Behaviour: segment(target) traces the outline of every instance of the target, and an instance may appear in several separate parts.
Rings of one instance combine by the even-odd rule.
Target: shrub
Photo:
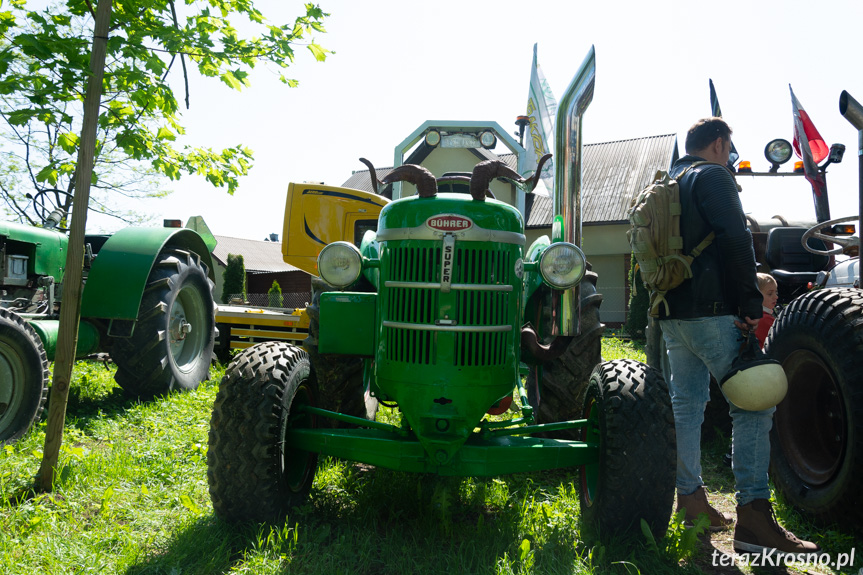
[[[241,255],[228,254],[223,284],[222,299],[223,303],[228,303],[233,295],[241,295],[244,301],[246,300],[246,275],[243,256]]]
[[[282,298],[282,291],[278,282],[274,280],[271,287],[268,291],[268,307],[282,307],[283,303]]]
[[[631,289],[629,301],[629,311],[626,322],[625,328],[631,337],[636,338],[645,338],[649,307],[649,291],[644,285],[641,279],[640,273],[637,269],[637,264],[636,259],[633,255],[628,280],[630,283]]]

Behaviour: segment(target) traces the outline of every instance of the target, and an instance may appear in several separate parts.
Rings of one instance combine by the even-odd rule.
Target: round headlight
[[[768,161],[775,164],[782,164],[786,162],[790,159],[792,152],[792,146],[787,140],[781,139],[775,139],[768,143],[765,149],[765,155]]]
[[[318,257],[318,270],[322,279],[329,284],[337,288],[344,288],[352,284],[358,279],[362,269],[362,257],[358,248],[349,242],[339,241],[327,245],[323,248]]]
[[[430,146],[433,147],[437,146],[441,140],[441,136],[440,132],[434,130],[430,130],[432,131],[427,132],[425,138],[425,143]]]
[[[483,131],[480,136],[480,141],[481,145],[485,148],[493,148],[496,143],[496,137],[494,133],[490,131]]]
[[[586,265],[586,259],[583,253],[576,245],[566,242],[559,242],[551,245],[540,255],[539,268],[542,278],[547,284],[556,289],[567,289],[579,283],[584,276]]]

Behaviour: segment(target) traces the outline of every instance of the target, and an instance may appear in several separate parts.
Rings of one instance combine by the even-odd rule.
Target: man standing
[[[712,230],[716,238],[692,263],[692,277],[666,294],[669,313],[660,307],[660,324],[666,344],[671,373],[669,385],[674,413],[677,437],[677,477],[678,509],[685,508],[688,522],[703,512],[709,516],[711,531],[730,527],[734,519],[712,507],[708,502],[701,477],[701,427],[709,394],[710,374],[720,381],[729,370],[742,342],[742,331],[755,330],[762,315],[762,296],[756,283],[756,266],[751,238],[739,198],[736,182],[726,166],[731,148],[731,129],[720,117],[699,120],[689,129],[685,145],[687,154],[673,165],[671,175],[676,178],[695,161],[715,162],[687,170],[680,181],[681,227],[684,253],[690,253]],[[739,553],[754,553],[772,549],[787,553],[802,553],[819,551],[817,544],[801,541],[777,524],[769,501],[768,470],[770,451],[769,433],[775,408],[756,412],[742,410],[730,403],[732,422],[732,466],[736,481],[737,521],[734,536],[734,549]]]

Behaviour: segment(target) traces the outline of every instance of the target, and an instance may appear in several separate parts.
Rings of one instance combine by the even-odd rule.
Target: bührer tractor
[[[89,235],[85,237],[84,281],[76,358],[106,351],[117,366],[115,380],[126,392],[146,398],[171,391],[193,389],[208,376],[213,350],[215,330],[211,252],[203,238],[191,229],[128,227],[112,235]],[[62,305],[68,237],[56,227],[65,215],[55,210],[43,217],[43,228],[0,221],[0,444],[19,439],[42,414],[48,391],[48,362],[54,359],[59,330],[59,310]]]
[[[592,372],[579,418],[538,424],[522,376],[563,351],[579,331],[579,285],[587,269],[580,247],[580,202],[581,115],[592,98],[595,74],[594,54],[591,50],[561,101],[556,152],[558,158],[555,182],[556,214],[552,240],[545,236],[525,250],[524,219],[516,208],[486,196],[491,179],[503,178],[530,193],[539,176],[526,180],[497,160],[479,162],[470,176],[456,175],[439,179],[418,165],[396,167],[381,183],[404,181],[416,185],[419,194],[394,200],[381,209],[376,231],[367,231],[359,244],[336,242],[325,246],[318,257],[319,278],[309,311],[311,336],[301,348],[286,342],[263,342],[242,351],[227,369],[214,405],[209,436],[208,480],[215,513],[226,520],[278,520],[305,501],[311,489],[319,456],[330,456],[396,470],[450,476],[483,476],[578,467],[582,515],[604,535],[637,528],[642,518],[658,537],[666,531],[672,508],[676,456],[673,417],[667,387],[659,371],[629,359],[599,363]],[[361,409],[339,410],[345,399],[323,391],[340,387],[341,370],[329,368],[343,357],[362,360],[362,381],[348,394],[369,396],[402,412],[400,426],[376,421]],[[543,288],[549,290],[550,343],[545,343],[525,318],[543,316],[529,312]],[[440,191],[454,182],[469,187],[469,194]],[[579,430],[580,439],[548,437],[567,430]],[[488,414],[504,414],[508,409],[516,413],[512,419],[489,419]]]
[[[863,309],[863,294],[860,283],[859,256],[863,209],[863,107],[844,90],[839,99],[839,111],[858,131],[859,215],[820,222],[809,230],[798,230],[796,251],[805,250],[797,261],[810,262],[809,266],[774,273],[781,285],[786,278],[810,288],[785,306],[772,327],[765,343],[765,353],[782,363],[788,379],[788,391],[785,399],[777,406],[772,433],[771,478],[786,501],[821,523],[840,523],[859,527],[863,522],[863,496],[860,489],[860,478],[863,473]],[[858,222],[857,237],[837,235],[853,232],[850,221]],[[834,264],[830,258],[841,254],[850,256]]]

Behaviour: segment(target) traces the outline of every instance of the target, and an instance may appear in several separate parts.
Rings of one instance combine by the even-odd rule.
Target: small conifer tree
[[[268,291],[268,307],[282,307],[282,291],[278,282],[274,280],[271,287]]]
[[[233,295],[241,295],[244,302],[246,299],[246,274],[244,264],[244,259],[242,255],[228,254],[224,276],[222,297],[223,303],[228,303]]]

